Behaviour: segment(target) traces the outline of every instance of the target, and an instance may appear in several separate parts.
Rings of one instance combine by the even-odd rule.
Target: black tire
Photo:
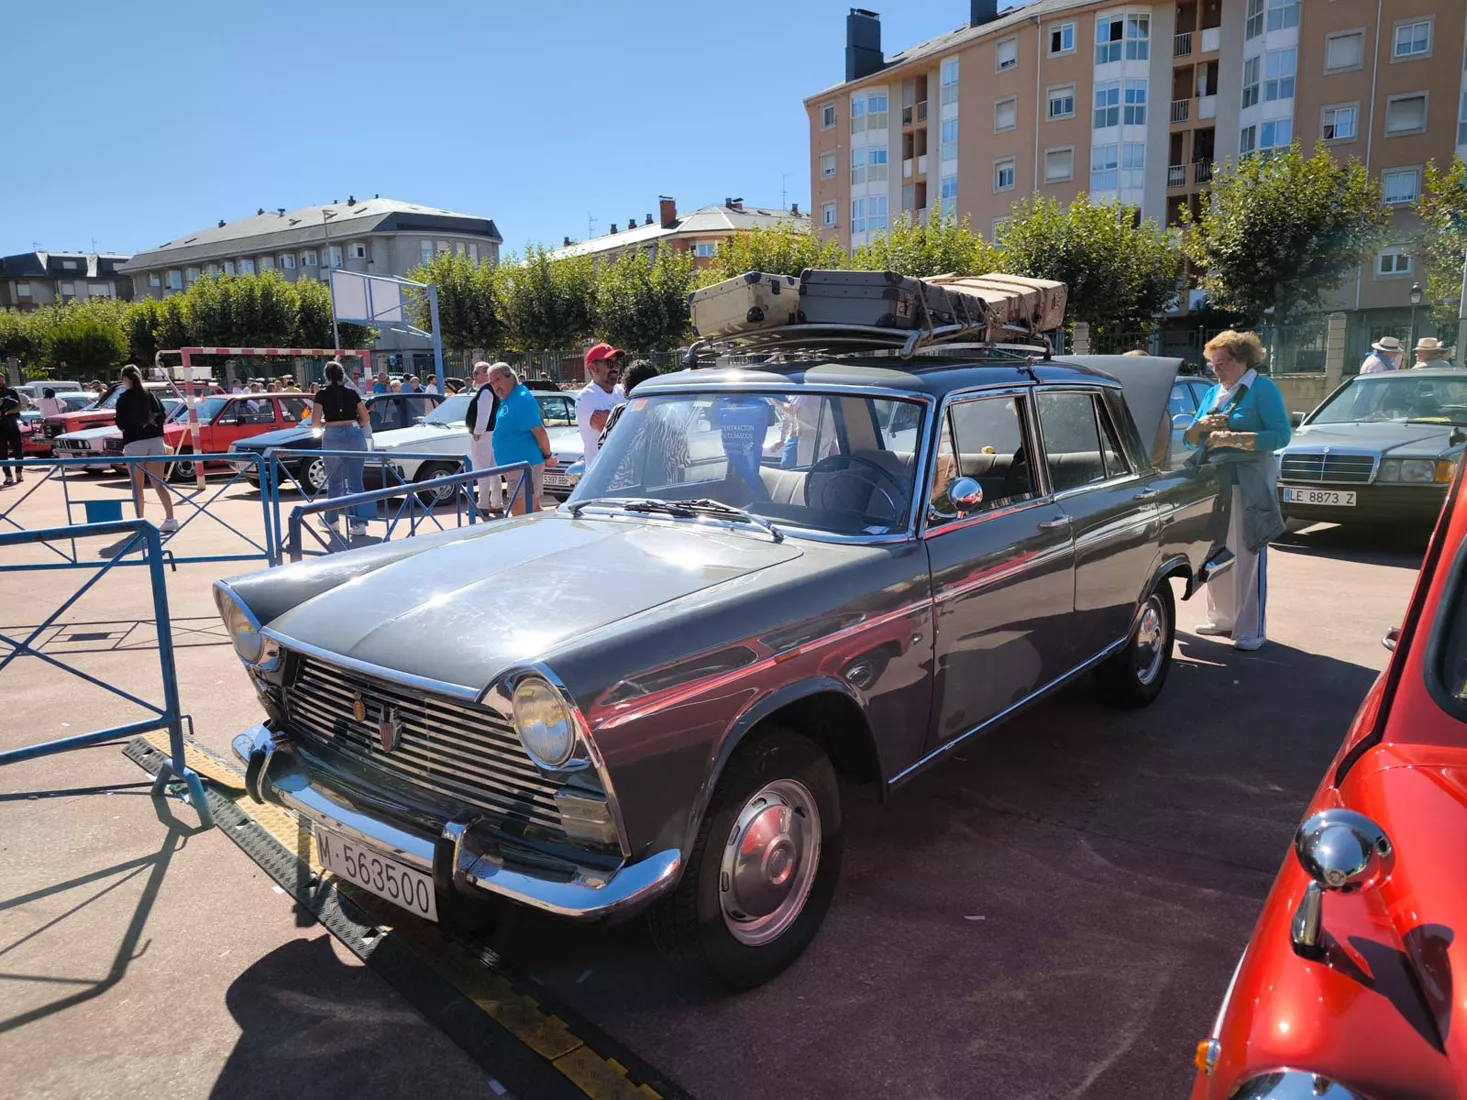
[[[829,907],[839,875],[843,846],[840,794],[835,772],[826,754],[808,738],[782,727],[766,727],[737,749],[726,765],[701,823],[690,857],[675,891],[647,913],[650,928],[658,948],[676,967],[690,974],[735,989],[752,989],[772,979],[797,959],[816,934]],[[737,823],[755,805],[750,801],[773,784],[793,784],[812,797],[819,819],[819,848],[802,905],[790,905],[788,922],[772,939],[754,946],[731,931],[723,897],[732,897],[722,865]],[[796,859],[789,873],[797,893],[804,864]]]
[[[192,454],[191,448],[180,448],[177,453],[178,459],[170,464],[168,469],[167,480],[176,483],[195,481],[197,476],[194,463],[184,457]]]
[[[295,474],[296,480],[306,494],[313,498],[320,495],[327,487],[327,477],[325,459],[319,456],[313,456],[299,463]]]
[[[417,499],[425,506],[431,508],[451,502],[455,493],[460,490],[460,486],[445,486],[436,490],[416,491]],[[447,475],[458,471],[462,468],[459,464],[430,462],[421,466],[414,476],[414,482],[421,482]]]
[[[1149,596],[1125,646],[1096,669],[1095,681],[1100,694],[1107,702],[1120,707],[1136,709],[1149,705],[1161,692],[1172,664],[1175,635],[1175,607],[1170,581],[1163,579]],[[1159,634],[1148,618],[1153,613],[1159,617]],[[1156,642],[1147,641],[1155,636]]]

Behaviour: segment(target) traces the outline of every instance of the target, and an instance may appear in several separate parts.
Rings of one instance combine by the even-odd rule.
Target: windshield
[[[424,419],[424,424],[443,427],[464,427],[468,406],[471,399],[470,395],[460,395],[446,399]]]
[[[58,398],[62,401],[66,411],[77,411],[89,408],[95,404],[95,395],[69,392],[64,394],[57,394]]]
[[[201,423],[211,423],[218,414],[232,398],[225,396],[215,396],[204,398],[198,402],[198,418]]]
[[[1320,425],[1369,422],[1388,422],[1423,421],[1447,424],[1467,424],[1467,379],[1437,377],[1425,378],[1402,372],[1397,374],[1359,376],[1324,405],[1308,423]]]
[[[906,531],[913,501],[923,410],[919,403],[848,395],[820,395],[793,390],[777,394],[682,394],[633,399],[570,500],[574,503],[620,498],[667,500],[707,499],[738,508],[782,526],[848,535],[896,533]]]

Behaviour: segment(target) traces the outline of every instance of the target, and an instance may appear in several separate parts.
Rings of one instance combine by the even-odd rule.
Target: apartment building
[[[132,299],[132,280],[117,270],[130,259],[125,255],[67,252],[32,251],[0,258],[0,307],[28,311],[47,305],[95,298]]]
[[[659,213],[656,219],[648,212],[640,224],[634,215],[622,226],[612,222],[608,233],[579,242],[565,236],[563,246],[550,252],[551,258],[589,255],[599,259],[614,259],[633,251],[642,250],[652,259],[663,246],[692,253],[694,265],[700,268],[711,265],[719,243],[738,232],[759,228],[771,228],[783,224],[809,226],[809,218],[794,203],[790,210],[746,207],[741,198],[726,198],[723,204],[706,206],[686,214],[679,214],[674,197],[659,196]]]
[[[1395,207],[1399,241],[1362,266],[1359,277],[1339,293],[1339,308],[1399,311],[1418,272],[1408,246],[1424,164],[1467,154],[1467,7],[1459,0],[1188,0],[1178,3],[1118,3],[1089,0],[1041,0],[999,13],[996,0],[972,0],[965,27],[888,57],[882,53],[878,13],[853,8],[847,18],[846,80],[805,100],[811,136],[812,212],[821,233],[857,247],[901,218],[923,221],[942,214],[970,218],[975,231],[991,234],[1000,228],[1015,200],[1033,192],[1067,201],[1082,193],[1132,204],[1146,217],[1176,225],[1181,207],[1197,208],[1216,163],[1300,141],[1307,150],[1320,138],[1341,157],[1356,156],[1383,182],[1386,202]]]
[[[346,202],[293,210],[258,210],[256,215],[219,223],[134,256],[117,270],[131,277],[136,296],[160,298],[184,291],[205,275],[254,274],[274,270],[291,283],[301,278],[328,281],[333,268],[403,277],[438,254],[452,252],[478,261],[497,262],[502,238],[492,220],[379,197],[360,200],[351,195]],[[431,357],[429,341],[396,332],[382,332],[376,349],[402,355],[424,370]]]

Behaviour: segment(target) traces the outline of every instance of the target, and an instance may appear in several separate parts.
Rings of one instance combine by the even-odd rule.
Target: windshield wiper
[[[652,498],[594,498],[571,504],[571,516],[578,518],[584,508],[593,505],[612,507],[631,512],[664,514],[680,518],[692,518],[708,514],[724,516],[755,526],[769,533],[775,542],[783,542],[784,534],[771,523],[742,509],[707,498],[684,499],[670,501]]]
[[[776,542],[783,541],[784,535],[774,524],[755,515],[744,509],[708,498],[679,499],[668,503],[697,512],[709,513],[731,517],[766,530]]]

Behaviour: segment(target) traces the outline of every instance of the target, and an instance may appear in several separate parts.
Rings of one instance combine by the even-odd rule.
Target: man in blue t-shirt
[[[525,462],[530,464],[529,489],[530,510],[538,510],[542,489],[544,467],[557,465],[550,446],[538,403],[533,393],[521,384],[513,368],[503,362],[494,364],[490,371],[489,385],[500,401],[492,433],[493,453],[497,464],[504,465]],[[522,514],[526,511],[526,493],[515,491],[513,495],[511,513]],[[509,479],[512,492],[517,489],[516,478],[511,475]]]

